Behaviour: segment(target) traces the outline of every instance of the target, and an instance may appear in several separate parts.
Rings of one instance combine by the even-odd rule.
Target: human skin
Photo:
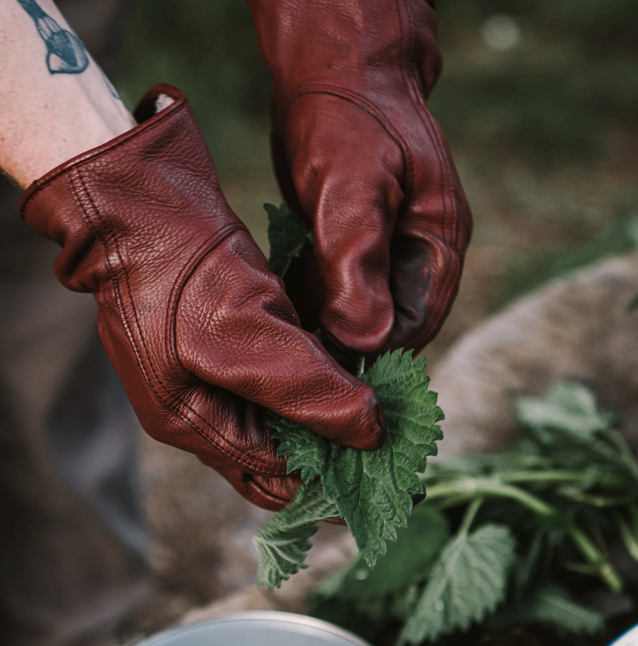
[[[22,188],[66,160],[109,141],[134,127],[135,121],[99,67],[86,51],[52,0],[3,0],[0,5],[0,85],[2,97],[0,104],[0,168]]]

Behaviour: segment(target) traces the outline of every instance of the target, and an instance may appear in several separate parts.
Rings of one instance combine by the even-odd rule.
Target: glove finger
[[[358,354],[372,354],[386,343],[394,325],[394,309],[390,286],[390,242],[402,196],[403,157],[397,144],[376,119],[350,102],[330,95],[314,95],[300,97],[290,108],[287,125],[288,154],[297,195],[305,213],[312,218],[314,233],[314,256],[321,289],[321,327],[328,337],[345,349]]]
[[[391,348],[404,347],[420,349],[437,334],[449,312],[458,291],[465,253],[471,234],[472,226],[471,213],[448,149],[438,124],[430,117],[433,136],[426,150],[421,151],[421,159],[416,161],[417,177],[409,207],[402,215],[396,225],[392,246],[393,259],[391,285],[395,306],[395,326],[388,344]]]
[[[381,445],[385,436],[383,419],[375,392],[342,369],[312,336],[300,328],[297,316],[280,280],[270,272],[265,258],[248,233],[240,231],[227,238],[201,261],[183,288],[177,314],[176,337],[176,354],[185,369],[202,381],[220,387],[303,425],[329,439],[354,448],[373,449]]]
[[[230,468],[226,469],[214,467],[231,485],[240,495],[253,504],[266,510],[276,512],[281,510],[291,502],[302,483],[301,479],[294,474],[287,477],[272,478],[244,473],[239,470]],[[346,521],[341,518],[324,520],[326,523],[346,526]],[[201,460],[205,465],[210,466],[205,460]]]
[[[233,487],[236,491],[251,503],[270,511],[278,511],[287,505],[293,498],[301,483],[301,479],[295,475],[283,477],[269,477],[247,473],[231,467],[221,468],[204,459],[200,458],[203,463],[216,469]]]

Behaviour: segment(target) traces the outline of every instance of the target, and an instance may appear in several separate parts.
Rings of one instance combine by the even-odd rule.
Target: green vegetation
[[[330,442],[295,422],[273,415],[270,422],[273,437],[281,441],[277,454],[288,456],[288,472],[299,471],[304,484],[290,505],[275,516],[254,539],[260,555],[258,581],[272,590],[302,567],[310,544],[308,539],[315,533],[317,521],[343,517],[354,537],[359,550],[368,565],[374,566],[379,555],[386,554],[387,542],[397,540],[397,528],[405,527],[413,506],[411,495],[424,489],[417,475],[425,471],[428,456],[436,454],[436,441],[443,439],[438,422],[443,419],[443,412],[436,404],[437,394],[428,390],[429,378],[424,374],[427,359],[412,359],[412,352],[393,351],[380,356],[367,371],[362,359],[357,377],[375,390],[385,416],[388,434],[383,446],[376,451],[360,451]],[[312,235],[304,221],[283,203],[279,208],[266,203],[269,220],[268,236],[271,246],[269,263],[272,270],[283,278],[293,258],[308,244],[312,244]]]
[[[337,517],[344,518],[366,563],[373,567],[379,556],[386,553],[386,542],[396,540],[398,527],[405,527],[413,506],[410,494],[421,492],[423,488],[417,474],[425,472],[427,456],[436,455],[436,442],[443,437],[437,422],[443,419],[443,413],[436,404],[437,394],[428,390],[429,378],[424,374],[426,358],[412,360],[412,352],[394,351],[383,355],[366,371],[360,370],[359,378],[374,389],[385,414],[388,433],[383,446],[376,451],[362,451],[338,445],[321,437],[298,424],[282,418],[273,418],[270,423],[274,437],[282,441],[277,453],[288,456],[288,472],[300,470],[302,480],[307,484],[319,479],[321,487],[303,487],[291,505],[275,516],[255,538],[260,553],[259,580],[271,589],[302,567],[308,542],[318,520]]]
[[[313,614],[336,622],[372,639],[392,627],[398,644],[447,643],[440,638],[464,632],[478,621],[486,632],[511,625],[548,624],[566,633],[591,634],[603,629],[603,618],[596,609],[583,605],[573,593],[597,580],[616,595],[626,584],[610,559],[610,546],[619,535],[627,558],[638,559],[638,464],[618,429],[618,417],[599,408],[592,393],[579,383],[556,382],[542,398],[519,398],[516,402],[517,417],[526,434],[518,446],[504,453],[433,461],[422,478],[427,490],[427,500],[413,512],[414,526],[399,532],[397,547],[378,559],[377,567],[390,577],[387,583],[359,557],[325,583],[310,598]],[[563,585],[568,579],[571,583],[569,590]]]

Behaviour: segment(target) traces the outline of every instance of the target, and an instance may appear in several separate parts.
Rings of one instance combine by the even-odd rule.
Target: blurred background
[[[454,341],[489,315],[556,275],[603,257],[638,248],[638,4],[630,0],[438,0],[440,39],[445,61],[444,73],[430,100],[431,110],[444,127],[475,217],[475,235],[469,251],[460,294],[448,323],[427,352],[435,369],[437,360]],[[248,8],[241,0],[135,0],[128,24],[117,85],[130,108],[153,83],[166,82],[179,86],[189,97],[217,164],[223,190],[260,245],[267,252],[266,217],[261,204],[280,200],[271,168],[268,144],[269,73],[259,55]],[[190,455],[177,458],[174,451],[145,441],[144,476],[147,512],[159,543],[154,560],[161,595],[140,624],[145,631],[168,624],[190,607],[203,604],[254,581],[254,557],[249,538],[268,514],[247,519],[230,493],[227,501],[214,474],[192,469]],[[226,535],[219,535],[218,519],[233,513],[238,517]],[[212,496],[204,491],[209,483],[217,488]]]

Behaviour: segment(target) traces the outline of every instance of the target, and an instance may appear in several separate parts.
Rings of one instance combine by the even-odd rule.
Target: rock
[[[512,405],[513,398],[519,395],[540,396],[555,380],[575,380],[588,385],[597,395],[602,406],[619,412],[628,423],[638,421],[638,310],[629,313],[627,305],[638,292],[638,253],[631,253],[584,269],[555,281],[517,302],[468,333],[449,350],[433,370],[431,388],[439,393],[439,402],[447,417],[442,424],[446,439],[439,444],[440,455],[485,452],[503,449],[517,437]],[[638,424],[632,423],[625,429],[630,443],[638,450]]]

